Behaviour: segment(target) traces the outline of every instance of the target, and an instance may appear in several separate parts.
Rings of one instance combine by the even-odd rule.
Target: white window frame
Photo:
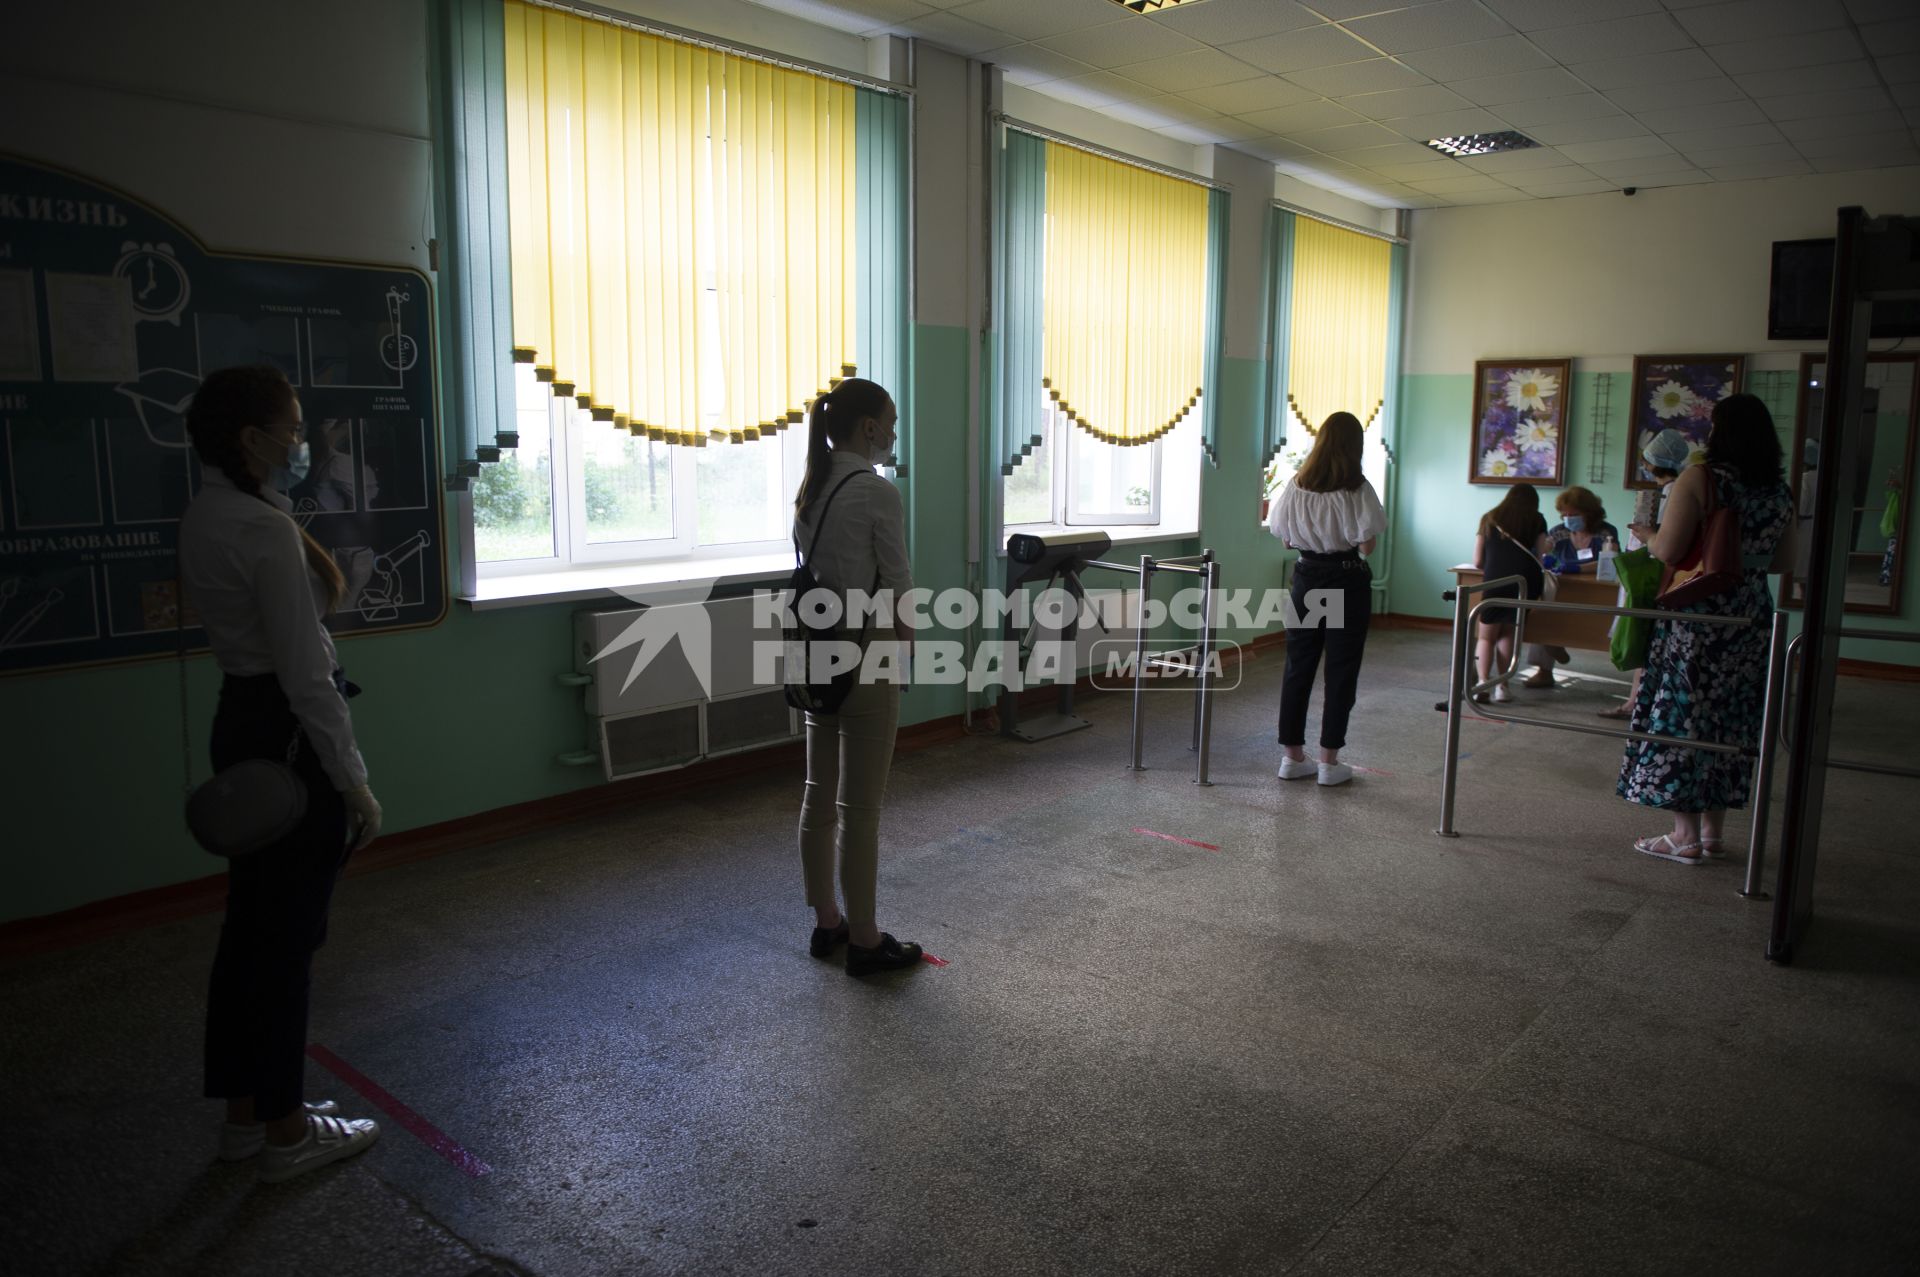
[[[1015,522],[1005,519],[1005,476],[1001,478],[995,505],[1002,517],[1002,540],[1008,532],[1085,527],[1158,529],[1164,523],[1168,505],[1164,495],[1168,469],[1165,451],[1167,437],[1139,446],[1151,449],[1152,467],[1148,509],[1140,513],[1108,512],[1080,508],[1073,479],[1072,436],[1078,429],[1048,403],[1042,417],[1046,449],[1052,466],[1050,509],[1045,519]],[[1190,424],[1198,431],[1202,423],[1203,403],[1197,403],[1180,429]],[[1172,535],[1186,535],[1183,530]]]

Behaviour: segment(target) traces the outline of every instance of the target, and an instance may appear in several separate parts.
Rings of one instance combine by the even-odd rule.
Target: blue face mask
[[[1585,520],[1583,515],[1568,515],[1564,517],[1564,524],[1569,531],[1578,532],[1585,530]]]
[[[289,491],[305,480],[310,470],[311,456],[309,444],[304,440],[289,447],[285,464],[272,467],[269,477],[275,488],[283,492]]]

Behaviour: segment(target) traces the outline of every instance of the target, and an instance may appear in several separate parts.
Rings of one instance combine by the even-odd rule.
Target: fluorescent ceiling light
[[[1182,4],[1199,3],[1201,0],[1112,0],[1112,2],[1135,13],[1146,14],[1168,10]]]
[[[1429,147],[1449,156],[1456,158],[1533,148],[1539,146],[1537,142],[1518,132],[1502,132],[1466,135],[1430,139],[1425,144]]]

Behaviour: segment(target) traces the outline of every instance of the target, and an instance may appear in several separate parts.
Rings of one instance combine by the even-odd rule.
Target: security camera
[[[1623,188],[1622,193],[1624,196],[1631,197],[1637,193],[1637,187],[1631,186]]]

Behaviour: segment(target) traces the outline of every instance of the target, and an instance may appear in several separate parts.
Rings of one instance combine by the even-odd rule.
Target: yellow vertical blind
[[[1391,243],[1304,216],[1297,218],[1293,238],[1292,299],[1286,388],[1289,407],[1295,419],[1311,434],[1335,411],[1347,411],[1369,426],[1377,418],[1384,399],[1391,283]]]
[[[506,0],[506,82],[514,356],[598,418],[660,441],[703,446],[710,437],[743,442],[802,419],[806,403],[855,371],[855,101],[851,85],[517,0]]]
[[[1042,371],[1048,394],[1068,418],[1097,438],[1122,446],[1148,443],[1174,428],[1200,396],[1206,328],[1208,193],[1204,187],[1051,142],[1046,151],[1046,215]]]

